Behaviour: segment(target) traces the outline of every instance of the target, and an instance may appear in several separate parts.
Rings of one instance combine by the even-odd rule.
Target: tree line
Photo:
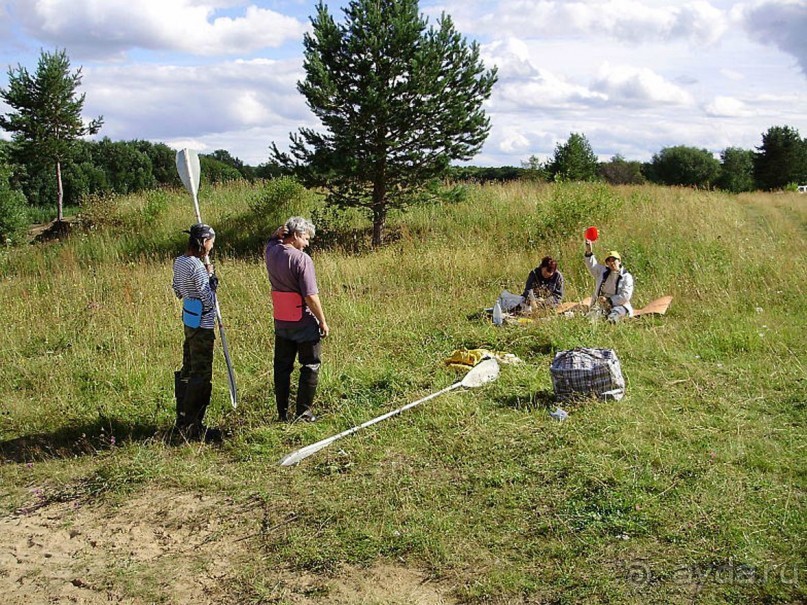
[[[61,158],[57,169],[55,164],[41,159],[21,162],[12,142],[0,141],[0,243],[10,237],[3,225],[10,215],[19,217],[16,223],[27,225],[26,207],[52,208],[57,200],[57,220],[62,220],[62,206],[79,207],[83,201],[93,196],[106,196],[135,193],[162,187],[182,187],[175,165],[176,150],[163,143],[155,143],[145,140],[113,141],[106,137],[98,141],[78,140],[73,143],[69,153]],[[211,184],[244,179],[250,181],[278,177],[282,171],[277,165],[267,163],[256,167],[248,165],[222,148],[209,154],[199,154],[203,183]]]
[[[472,167],[453,167],[449,173],[456,179],[468,179],[480,181],[506,181],[516,179],[529,179],[545,181],[603,181],[617,185],[649,183],[672,186],[684,186],[709,189],[714,188],[736,193],[758,190],[767,191],[788,189],[795,190],[797,185],[807,183],[807,139],[801,137],[797,129],[787,126],[773,126],[763,133],[760,146],[752,150],[729,146],[721,152],[719,159],[707,149],[680,145],[663,148],[648,162],[630,161],[619,155],[613,156],[608,162],[600,162],[584,134],[572,133],[567,141],[558,144],[552,156],[544,162],[533,155],[519,167],[509,166],[494,168]]]
[[[629,161],[619,155],[600,163],[584,134],[572,133],[546,162],[533,155],[518,167],[457,167],[456,162],[470,161],[481,149],[491,127],[483,107],[497,80],[496,68],[485,69],[477,42],[467,42],[445,13],[432,25],[419,13],[418,0],[351,0],[343,10],[343,22],[337,22],[324,2],[318,3],[310,32],[303,36],[305,79],[296,86],[322,127],[290,134],[289,152],[283,152],[272,142],[268,162],[251,168],[224,149],[200,156],[202,176],[209,183],[292,174],[303,184],[323,191],[330,206],[361,208],[373,222],[372,245],[382,245],[387,214],[432,196],[440,180],[489,180],[604,181],[615,184],[652,183],[723,189],[734,192],[783,189],[807,183],[807,142],[790,126],[774,126],[762,135],[761,145],[753,151],[729,146],[716,158],[709,150],[683,146],[665,147],[648,162]],[[8,70],[9,85],[0,95],[12,111],[0,117],[0,126],[12,134],[12,141],[0,144],[0,238],[10,240],[10,224],[23,225],[26,205],[45,206],[56,202],[61,220],[63,203],[73,207],[89,196],[132,193],[160,186],[179,186],[174,151],[165,144],[146,141],[87,141],[85,136],[97,134],[103,125],[102,115],[87,122],[81,118],[85,95],[78,95],[82,69],[71,71],[66,51],[42,52],[34,74],[21,65]]]
[[[63,182],[65,206],[78,206],[85,197],[97,195],[128,194],[161,187],[181,187],[175,164],[176,150],[163,143],[156,143],[144,140],[113,141],[106,137],[97,141],[77,140],[73,145],[70,155],[62,160],[61,175]],[[11,143],[0,141],[0,158],[14,174],[10,182],[23,193],[30,204],[36,206],[51,205],[56,197],[56,182],[52,165],[40,162],[17,163]],[[280,169],[273,165],[250,166],[221,148],[209,154],[200,154],[203,180],[209,184],[245,179],[250,181],[261,178],[271,178],[280,174]]]

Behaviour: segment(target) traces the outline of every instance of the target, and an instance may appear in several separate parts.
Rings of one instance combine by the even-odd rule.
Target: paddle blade
[[[197,152],[186,148],[177,152],[176,157],[176,166],[181,180],[186,189],[195,197],[198,192],[200,180],[200,162]]]
[[[290,466],[298,464],[299,462],[326,447],[341,436],[340,434],[325,439],[297,450],[287,455],[279,461],[280,466]]]
[[[479,363],[469,371],[460,383],[462,387],[472,388],[481,386],[496,379],[499,374],[499,365],[496,359],[488,358]]]
[[[598,230],[596,226],[592,226],[587,228],[585,232],[585,239],[593,242],[598,239]]]

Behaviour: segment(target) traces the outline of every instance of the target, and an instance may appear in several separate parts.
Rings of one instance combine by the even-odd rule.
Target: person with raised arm
[[[587,269],[595,279],[595,288],[592,300],[592,308],[598,307],[610,323],[616,323],[625,317],[633,316],[633,308],[630,302],[634,288],[634,280],[632,275],[623,267],[620,253],[614,250],[609,251],[605,259],[605,265],[599,264],[593,252],[591,239],[586,238],[584,260]]]

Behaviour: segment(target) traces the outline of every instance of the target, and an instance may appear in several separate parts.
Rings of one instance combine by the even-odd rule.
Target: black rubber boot
[[[199,418],[196,424],[198,428],[200,439],[207,443],[220,443],[223,439],[223,433],[220,429],[206,426],[203,421],[206,410],[210,403],[212,391],[212,384],[208,381],[202,393],[202,404],[199,409],[197,417]]]
[[[180,429],[184,428],[187,424],[184,403],[187,389],[188,381],[187,379],[182,379],[180,371],[174,372],[175,380],[176,419],[175,428]]]
[[[209,381],[192,375],[188,381],[183,403],[184,419],[182,427],[185,433],[186,438],[192,440],[197,440],[201,438],[202,434],[201,427],[205,412],[210,400],[212,386]]]
[[[186,415],[186,425],[184,431],[185,438],[191,441],[204,441],[208,443],[216,443],[221,441],[223,437],[221,429],[205,427],[203,420],[211,399],[212,385],[209,381],[198,377],[191,377],[189,381],[184,404]]]
[[[319,364],[312,365],[303,365],[301,366],[296,399],[296,418],[306,418],[313,417],[311,410],[317,389]]]
[[[187,416],[189,425],[202,425],[206,410],[210,402],[212,389],[212,385],[209,381],[195,377],[191,377],[188,384],[188,389],[187,396],[185,400],[185,409]]]
[[[274,384],[276,404],[278,415],[278,420],[282,422],[287,421],[287,413],[290,394],[290,377],[284,375],[278,376],[276,369]]]

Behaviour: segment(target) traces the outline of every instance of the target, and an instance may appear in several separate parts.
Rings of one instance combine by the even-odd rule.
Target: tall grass
[[[220,490],[240,498],[258,495],[278,511],[297,512],[283,527],[251,544],[258,554],[236,580],[239,600],[258,599],[261,574],[280,567],[330,574],[346,563],[397,562],[426,570],[454,586],[453,596],[461,602],[794,602],[804,599],[804,354],[806,266],[799,248],[807,213],[798,194],[733,196],[681,189],[570,184],[485,185],[390,217],[391,244],[370,252],[370,224],[359,214],[334,215],[318,196],[287,184],[256,187],[243,183],[202,191],[202,215],[219,233],[215,258],[221,280],[220,299],[242,398],[238,411],[228,409],[224,366],[217,353],[210,420],[234,434],[221,449],[169,448],[163,438],[173,419],[172,373],[180,361],[179,305],[170,290],[171,259],[183,249],[186,229],[195,220],[188,195],[177,191],[118,198],[89,210],[94,227],[67,240],[1,252],[0,375],[3,506],[8,511],[26,505],[32,478],[56,495],[72,484],[84,497],[106,498],[150,485]],[[271,384],[272,324],[262,250],[263,239],[291,214],[315,216],[322,228],[311,249],[332,334],[326,342],[317,407],[323,422],[306,427],[275,424]],[[669,313],[612,326],[567,317],[497,329],[479,315],[504,288],[520,293],[529,272],[546,253],[558,258],[570,301],[590,295],[593,284],[582,263],[582,232],[593,223],[601,233],[595,252],[618,249],[635,278],[638,307],[664,294],[675,297]],[[499,381],[480,391],[455,392],[325,450],[296,468],[280,470],[276,462],[284,454],[458,381],[459,376],[440,361],[460,347],[483,347],[516,354],[525,364],[504,367]],[[563,425],[548,418],[551,390],[548,366],[555,351],[580,346],[615,348],[629,382],[622,403],[577,402]],[[797,583],[778,572],[794,568],[802,573]],[[716,581],[720,570],[734,572],[731,582]],[[36,472],[25,475],[20,465],[34,461]]]

